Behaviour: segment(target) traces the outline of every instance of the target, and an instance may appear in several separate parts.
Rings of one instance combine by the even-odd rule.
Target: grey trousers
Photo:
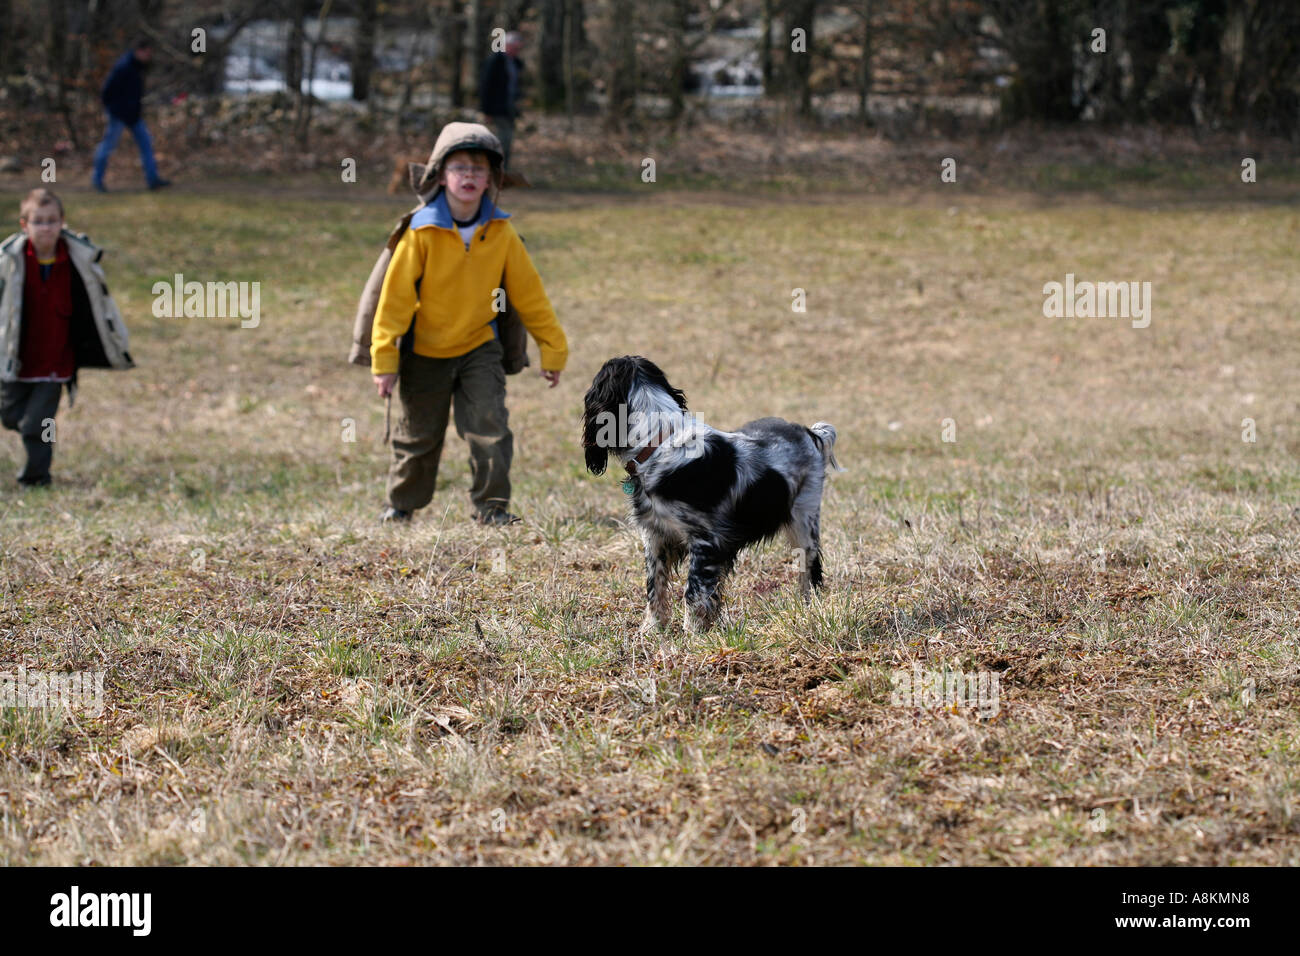
[[[515,125],[515,118],[504,116],[490,116],[489,118],[493,131],[502,145],[503,151],[503,165],[506,170],[510,168],[509,164],[512,148]]]
[[[456,432],[469,444],[471,476],[470,497],[475,509],[484,516],[507,508],[511,492],[509,473],[513,452],[513,436],[509,428],[501,345],[495,339],[460,357],[438,359],[407,353],[401,356],[396,391],[399,412],[392,437],[392,459],[386,488],[390,506],[409,512],[427,505],[433,497],[449,414],[453,407]]]
[[[18,476],[19,481],[25,483],[43,482],[48,480],[54,447],[53,421],[58,408],[64,383],[58,382],[0,382],[0,423],[5,429],[16,431],[21,435],[27,458],[25,466]]]

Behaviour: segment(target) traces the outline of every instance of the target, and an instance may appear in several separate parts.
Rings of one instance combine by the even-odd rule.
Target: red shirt
[[[73,311],[71,265],[65,241],[60,237],[55,250],[55,262],[42,267],[31,242],[25,244],[25,278],[20,349],[19,381],[68,381],[75,373],[75,352],[70,333],[71,319]]]

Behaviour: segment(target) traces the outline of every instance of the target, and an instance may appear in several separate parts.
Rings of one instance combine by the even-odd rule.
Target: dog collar
[[[637,455],[634,456],[625,463],[625,468],[630,476],[635,477],[637,474],[637,465],[645,463],[653,452],[658,448],[664,439],[664,436],[661,430]]]

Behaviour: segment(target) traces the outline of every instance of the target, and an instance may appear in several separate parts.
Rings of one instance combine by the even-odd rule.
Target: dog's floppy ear
[[[617,422],[616,409],[620,403],[626,401],[628,376],[624,361],[612,359],[604,364],[595,377],[584,398],[583,431],[582,442],[588,471],[597,475],[603,474],[607,468],[608,455],[617,449],[609,444],[608,435],[602,443],[601,431],[605,429],[610,415]]]
[[[584,448],[585,453],[586,465],[588,471],[596,475],[601,475],[606,471],[608,459],[609,450],[591,446]]]

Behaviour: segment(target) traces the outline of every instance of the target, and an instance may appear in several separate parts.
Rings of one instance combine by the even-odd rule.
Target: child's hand
[[[553,388],[557,385],[560,379],[561,371],[554,371],[542,370],[540,375],[550,383],[549,387]]]
[[[381,397],[387,398],[392,392],[393,387],[397,377],[396,373],[391,373],[382,375],[373,375],[373,381],[377,388],[378,394]]]

